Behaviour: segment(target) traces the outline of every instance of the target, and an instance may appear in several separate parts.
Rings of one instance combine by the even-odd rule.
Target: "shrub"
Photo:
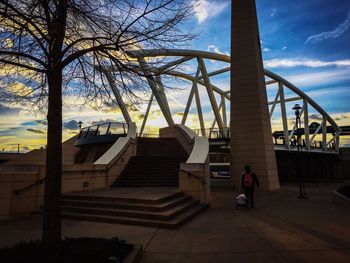
[[[125,257],[133,248],[133,246],[125,241],[117,238],[108,239],[100,238],[67,238],[61,241],[61,256],[59,262],[70,263],[75,263],[80,262],[89,263],[122,262]],[[48,263],[48,254],[41,241],[37,241],[21,242],[11,247],[0,249],[0,262],[13,263]]]

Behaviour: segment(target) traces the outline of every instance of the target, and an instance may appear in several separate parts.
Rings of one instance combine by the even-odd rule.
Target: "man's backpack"
[[[254,183],[253,176],[252,178],[252,173],[245,173],[243,179],[243,186],[246,187],[252,187]]]

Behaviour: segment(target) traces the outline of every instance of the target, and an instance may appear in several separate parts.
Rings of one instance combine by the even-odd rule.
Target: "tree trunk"
[[[48,85],[49,89],[48,108],[48,113],[47,117],[48,123],[47,139],[46,160],[46,174],[44,200],[43,234],[42,239],[44,244],[48,249],[48,251],[53,258],[59,256],[59,251],[61,236],[61,220],[60,209],[61,188],[62,166],[62,69],[53,67],[48,74]]]
[[[57,2],[57,9],[53,18],[49,23],[48,29],[50,41],[49,42],[49,50],[47,75],[49,95],[48,102],[48,113],[47,118],[48,122],[46,160],[46,175],[44,199],[44,206],[43,227],[42,240],[48,251],[50,262],[59,262],[61,239],[61,201],[62,167],[62,79],[63,81],[62,48],[64,43],[68,4],[68,0],[61,0]]]

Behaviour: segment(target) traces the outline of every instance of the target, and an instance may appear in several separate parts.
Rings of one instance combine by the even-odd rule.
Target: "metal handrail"
[[[15,190],[13,190],[13,193],[17,195],[18,195],[23,192],[33,187],[38,184],[42,184],[45,181],[46,177],[45,177],[41,179],[21,189]]]
[[[203,178],[192,173],[188,171],[181,169],[177,170],[180,172],[184,172],[188,174],[187,175],[190,177],[193,177],[198,180],[200,180],[201,184],[205,185],[206,183],[206,182]]]

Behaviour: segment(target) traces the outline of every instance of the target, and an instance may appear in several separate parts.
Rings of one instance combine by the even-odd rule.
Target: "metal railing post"
[[[106,134],[107,136],[108,134],[110,129],[111,123],[110,121],[107,129]]]
[[[95,132],[94,136],[97,136],[100,125],[101,124],[98,124]]]
[[[90,126],[89,126],[84,137],[87,137],[89,133],[90,129]]]

